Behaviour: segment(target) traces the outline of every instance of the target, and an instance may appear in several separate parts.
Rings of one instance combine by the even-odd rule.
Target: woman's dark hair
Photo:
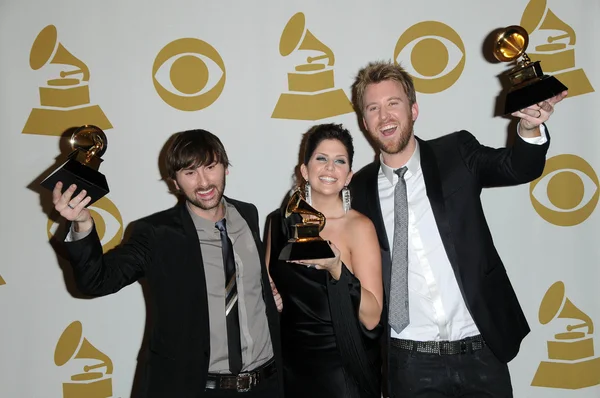
[[[305,143],[305,148],[303,162],[306,166],[319,144],[324,140],[333,139],[340,141],[345,147],[347,151],[350,170],[352,167],[353,157],[354,153],[353,140],[348,130],[344,128],[341,124],[335,124],[332,123],[328,124],[321,124],[313,126],[307,133],[307,137]]]

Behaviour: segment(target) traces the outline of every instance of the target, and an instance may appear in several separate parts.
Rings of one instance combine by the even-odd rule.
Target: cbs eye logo
[[[171,42],[161,49],[155,59],[152,70],[153,84],[158,94],[166,103],[175,108],[184,111],[195,111],[203,109],[215,102],[222,92],[225,84],[226,77],[224,61],[216,50],[209,44],[201,40],[193,38],[183,38]],[[220,68],[220,79],[218,76]]]
[[[88,208],[94,220],[95,226],[103,248],[104,253],[116,246],[121,242],[123,234],[123,221],[120,213],[117,207],[107,197],[103,197]],[[56,231],[58,224],[49,218],[47,225],[47,230],[48,238],[51,239]]]
[[[437,21],[424,21],[414,25],[406,30],[398,40],[394,52],[394,59],[397,64],[399,56],[401,60],[410,59],[409,65],[413,68],[406,67],[407,71],[413,78],[415,90],[422,93],[437,93],[445,90],[450,87],[458,80],[464,69],[466,57],[464,43],[458,34],[449,26]]]
[[[600,192],[598,188],[600,187],[598,177],[593,168],[583,159],[574,155],[565,154],[553,157],[547,161],[543,174],[530,184],[530,197],[534,208],[542,218],[552,224],[559,226],[572,226],[582,223],[592,214],[598,202]]]

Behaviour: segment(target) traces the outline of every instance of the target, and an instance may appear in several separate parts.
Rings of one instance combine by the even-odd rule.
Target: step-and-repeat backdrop
[[[484,191],[483,198],[489,225],[532,329],[510,367],[516,397],[600,397],[600,251],[598,241],[600,214],[598,210],[600,159],[600,59],[598,52],[600,2],[579,0],[508,0],[501,3],[463,0],[381,1],[360,2],[332,1],[75,1],[9,0],[0,2],[0,306],[0,397],[82,398],[129,397],[135,389],[136,371],[148,320],[144,283],[135,283],[112,296],[91,299],[78,293],[63,252],[52,237],[61,227],[52,211],[50,193],[38,184],[69,152],[68,132],[78,125],[92,124],[104,130],[108,144],[99,170],[108,178],[110,193],[91,207],[106,251],[121,242],[131,221],[175,204],[161,175],[159,162],[165,141],[174,132],[194,128],[205,128],[222,138],[232,161],[226,192],[230,196],[256,203],[262,218],[280,204],[291,185],[302,134],[318,122],[340,122],[353,132],[356,147],[355,170],[370,162],[375,155],[361,131],[350,103],[350,86],[359,68],[376,59],[400,61],[414,77],[421,113],[414,130],[421,138],[433,138],[462,128],[471,131],[484,145],[505,146],[515,122],[496,114],[504,89],[500,75],[512,67],[491,57],[490,33],[498,28],[519,24],[529,32],[528,56],[570,88],[569,97],[559,104],[549,123],[552,141],[544,174],[532,184]]]

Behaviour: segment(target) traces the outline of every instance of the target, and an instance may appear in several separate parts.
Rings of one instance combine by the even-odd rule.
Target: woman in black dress
[[[278,260],[281,250],[287,243],[291,233],[290,225],[294,223],[293,217],[285,218],[284,209],[275,211],[270,218],[266,255],[271,277],[282,299],[281,328],[286,398],[303,397],[352,398],[381,396],[380,387],[381,367],[379,341],[383,329],[380,323],[383,301],[380,249],[373,224],[367,217],[351,209],[347,186],[352,176],[353,143],[349,132],[340,125],[326,124],[313,127],[307,134],[303,164],[299,167],[304,181],[301,188],[308,203],[326,217],[326,223],[319,236],[329,242],[336,258],[299,261],[295,263]]]

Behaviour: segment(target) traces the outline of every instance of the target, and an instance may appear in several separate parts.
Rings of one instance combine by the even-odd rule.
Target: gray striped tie
[[[398,175],[399,179],[395,187],[394,196],[394,207],[395,211],[391,279],[391,286],[389,310],[389,323],[396,333],[400,333],[409,323],[408,290],[408,206],[406,184],[404,177],[408,167],[403,167],[394,171]]]

